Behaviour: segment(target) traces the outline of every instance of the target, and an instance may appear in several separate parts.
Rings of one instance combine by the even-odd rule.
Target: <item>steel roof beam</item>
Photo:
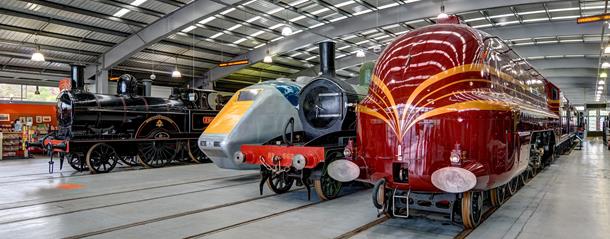
[[[89,25],[58,19],[42,16],[37,15],[10,9],[0,8],[0,14],[29,19],[65,26],[79,29],[92,31],[116,36],[127,37],[131,35],[130,33],[117,31],[112,29],[97,27]]]
[[[223,9],[224,5],[208,0],[196,0],[147,26],[106,52],[98,58],[97,65],[89,65],[85,70],[85,77],[89,77],[95,75],[96,71],[100,71],[109,69],[127,59],[136,53],[147,47],[151,44],[157,42],[170,35],[180,30],[209,15],[214,14]],[[238,0],[229,0],[233,3],[238,2]]]
[[[333,39],[344,35],[356,32],[360,32],[382,26],[396,24],[402,22],[425,18],[437,15],[439,11],[438,1],[420,1],[368,13],[333,22],[316,28],[293,35],[272,43],[273,54],[281,53],[298,49],[307,44],[319,42],[331,38]],[[539,0],[517,0],[513,1],[497,0],[457,0],[445,2],[445,8],[448,13],[456,13],[470,11],[477,9],[484,9],[502,7],[507,7],[515,5],[544,2]],[[214,81],[244,67],[245,66],[235,66],[226,68],[214,68],[209,72],[207,81]],[[260,47],[240,56],[234,58],[237,59],[250,59],[251,62],[257,62],[263,59],[266,54],[267,47]],[[377,19],[378,14],[385,17]]]
[[[110,15],[102,14],[102,13],[75,7],[63,4],[53,2],[49,1],[37,0],[20,0],[25,2],[32,3],[47,7],[65,11],[71,12],[88,16],[96,18],[103,19],[115,22],[143,28],[149,24],[142,22],[131,20],[125,18],[121,18]]]
[[[80,42],[110,47],[115,45],[115,42],[110,42],[93,39],[86,38],[82,37],[76,37],[76,36],[57,33],[40,30],[19,27],[2,24],[0,24],[0,29],[3,30],[18,32],[35,35],[37,35],[54,38],[65,40]]]

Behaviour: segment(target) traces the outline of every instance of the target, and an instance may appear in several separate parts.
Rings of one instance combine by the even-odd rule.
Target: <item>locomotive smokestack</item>
[[[152,80],[148,79],[145,79],[141,81],[142,83],[143,92],[143,96],[151,96],[151,92]]]
[[[319,43],[320,63],[320,70],[322,74],[322,75],[330,77],[335,77],[335,43],[331,41],[327,41]]]
[[[80,65],[70,65],[71,67],[71,89],[74,90],[84,90],[84,66]]]

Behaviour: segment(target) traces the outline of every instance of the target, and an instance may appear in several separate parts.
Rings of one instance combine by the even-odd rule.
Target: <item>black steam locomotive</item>
[[[305,186],[309,197],[311,183],[321,200],[331,199],[337,196],[341,188],[342,182],[335,179],[330,176],[333,170],[329,170],[331,163],[344,156],[344,150],[349,143],[355,141],[356,133],[356,106],[361,96],[353,86],[336,77],[334,64],[335,42],[321,42],[319,46],[321,75],[316,77],[301,90],[299,97],[299,119],[303,127],[303,131],[295,131],[293,126],[296,119],[289,120],[284,127],[284,134],[262,145],[242,145],[240,152],[236,153],[234,160],[238,163],[261,165],[261,181],[259,186],[262,194],[263,186],[266,182],[269,188],[276,193],[283,193],[288,191],[294,183]]]
[[[89,169],[92,173],[104,173],[112,170],[119,160],[130,166],[140,164],[146,167],[162,167],[174,160],[202,162],[208,159],[197,147],[197,139],[218,112],[209,105],[208,98],[214,91],[196,89],[174,88],[169,99],[150,97],[150,81],[145,80],[140,84],[132,75],[124,75],[119,78],[117,85],[117,95],[111,95],[90,93],[83,90],[83,67],[74,65],[72,69],[72,89],[61,92],[57,101],[57,114],[59,130],[42,141],[48,152],[59,153],[61,165],[65,158],[74,169],[81,171]],[[50,167],[51,172],[53,160],[51,156]],[[138,95],[138,88],[144,96]]]

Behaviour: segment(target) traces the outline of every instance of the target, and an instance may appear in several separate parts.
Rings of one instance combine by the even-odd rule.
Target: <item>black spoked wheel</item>
[[[483,197],[482,192],[476,191],[470,191],[468,192],[464,192],[461,201],[462,218],[463,222],[465,228],[470,229],[474,228],[479,225],[482,217]]]
[[[189,140],[187,144],[188,150],[188,154],[192,162],[199,163],[210,163],[211,161],[205,154],[205,153],[201,151],[198,147],[197,142],[197,140]]]
[[[285,172],[280,172],[282,173],[272,173],[271,177],[268,179],[267,184],[268,186],[274,193],[279,194],[285,193],[289,191],[292,186],[294,182],[294,178],[287,176],[289,175]]]
[[[148,142],[143,142],[138,144],[138,149],[139,161],[143,166],[148,167],[161,167],[165,166],[171,162],[177,155],[180,148],[179,142],[172,140],[152,140]],[[170,134],[164,129],[156,129],[151,133],[149,138],[154,139],[170,139]]]
[[[325,162],[323,166],[320,178],[314,180],[314,187],[318,196],[322,200],[329,200],[333,199],[337,197],[342,187],[342,182],[336,180],[331,177],[328,173],[327,167],[334,159],[338,157],[341,153],[338,152],[334,153],[329,153],[326,157]]]
[[[116,165],[119,159],[119,157],[116,153],[115,149],[111,146],[107,144],[103,143],[97,143],[90,148],[87,153],[86,158],[86,162],[91,173],[106,173],[111,171]]]
[[[137,157],[138,156],[120,156],[120,161],[126,165],[131,166],[138,166],[140,165],[138,160]]]
[[[89,170],[87,163],[85,161],[82,156],[77,156],[79,155],[68,153],[70,154],[66,154],[65,156],[70,166],[74,169],[80,172]]]

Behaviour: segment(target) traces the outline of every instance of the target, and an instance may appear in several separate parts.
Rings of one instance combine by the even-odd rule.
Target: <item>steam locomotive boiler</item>
[[[397,38],[384,50],[377,62],[368,96],[359,103],[357,111],[357,145],[349,149],[357,153],[352,157],[354,163],[364,166],[359,177],[375,183],[372,200],[376,207],[390,216],[407,217],[410,209],[447,213],[453,222],[460,222],[467,228],[476,227],[482,220],[484,202],[490,201],[493,206],[498,206],[526,180],[552,161],[564,144],[573,144],[573,127],[566,126],[563,132],[559,109],[560,92],[557,87],[545,79],[501,40],[483,32],[455,22],[456,18],[450,16],[448,24],[438,24],[413,30]]]
[[[169,99],[150,97],[150,82],[144,82],[143,88],[146,96],[137,96],[138,81],[130,75],[123,75],[117,82],[117,95],[94,94],[83,90],[82,66],[72,66],[72,89],[61,92],[57,101],[57,114],[59,129],[56,134],[44,140],[44,145],[49,151],[59,153],[62,165],[64,156],[72,167],[80,171],[89,169],[93,173],[103,173],[111,171],[120,160],[130,165],[139,164],[148,167],[162,167],[174,160],[190,160],[196,162],[206,161],[207,157],[197,148],[197,137],[212,120],[218,111],[212,110],[208,102],[208,97],[214,91],[193,89],[175,88]]]
[[[310,184],[313,184],[319,198],[323,200],[331,199],[337,196],[342,186],[341,175],[336,179],[330,176],[333,172],[344,172],[340,170],[333,170],[333,160],[343,157],[345,147],[355,140],[355,108],[360,97],[351,85],[335,78],[334,59],[335,47],[334,42],[322,42],[319,46],[321,61],[320,65],[322,74],[314,79],[301,90],[298,100],[298,119],[292,118],[286,122],[280,135],[263,145],[246,144],[241,146],[241,150],[235,154],[234,161],[239,164],[259,165],[262,177],[260,185],[261,194],[265,183],[274,193],[283,193],[288,191],[296,181],[296,185],[305,185],[310,196]],[[300,121],[304,131],[294,131],[295,122]]]

